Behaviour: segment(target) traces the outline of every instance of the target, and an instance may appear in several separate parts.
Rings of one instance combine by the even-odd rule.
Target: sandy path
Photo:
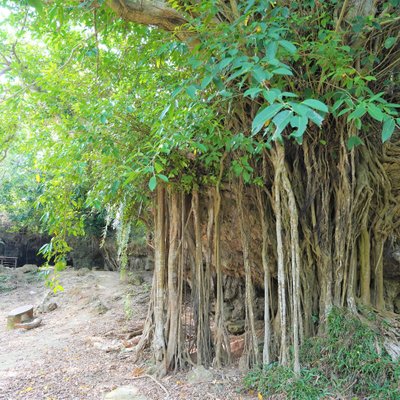
[[[136,371],[145,371],[152,362],[144,360],[137,364],[133,364],[133,354],[122,345],[124,337],[145,319],[151,279],[149,274],[144,276],[145,282],[140,286],[127,285],[121,281],[117,272],[92,271],[81,276],[76,271],[68,270],[61,275],[61,282],[66,290],[50,299],[60,306],[55,310],[42,315],[43,323],[40,327],[29,331],[18,330],[6,331],[6,316],[9,311],[24,304],[39,305],[48,291],[40,281],[26,282],[25,276],[17,279],[17,289],[6,293],[0,293],[0,400],[102,400],[105,393],[123,385],[135,385],[150,400],[163,400],[168,397],[157,383],[145,376],[138,379],[133,378]],[[161,382],[168,392],[170,400],[180,399],[199,400],[207,399],[232,400],[258,398],[254,396],[247,396],[240,392],[241,384],[241,375],[236,369],[213,370],[214,379],[209,382],[194,384],[188,382],[186,372],[167,376]]]
[[[118,335],[130,329],[124,314],[124,302],[128,288],[126,284],[121,283],[117,272],[96,271],[80,276],[74,271],[67,271],[60,278],[65,291],[51,298],[60,306],[56,310],[42,315],[43,323],[40,327],[29,331],[19,330],[7,331],[5,323],[7,313],[12,309],[24,304],[39,305],[48,290],[41,282],[26,283],[23,278],[18,280],[18,288],[11,292],[0,294],[0,340],[0,399],[52,399],[101,399],[104,393],[119,385],[130,382],[123,378],[129,375],[133,365],[129,362],[130,353],[107,352],[96,346],[119,343]],[[145,307],[134,310],[138,317],[142,319]],[[110,310],[105,312],[104,305]]]

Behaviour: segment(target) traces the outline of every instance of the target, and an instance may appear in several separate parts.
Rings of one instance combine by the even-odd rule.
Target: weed
[[[4,293],[9,292],[15,289],[16,287],[15,283],[13,282],[11,276],[5,275],[0,274],[0,293]]]
[[[132,295],[129,293],[128,292],[125,296],[124,301],[124,311],[126,320],[131,320],[134,314],[132,304]]]

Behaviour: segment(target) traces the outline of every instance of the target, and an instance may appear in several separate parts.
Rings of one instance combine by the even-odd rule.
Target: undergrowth
[[[328,398],[344,398],[354,400],[361,399],[370,400],[375,399],[400,400],[400,363],[392,361],[382,345],[382,338],[379,334],[373,317],[365,320],[354,316],[345,310],[334,308],[328,318],[326,336],[309,338],[301,348],[301,355],[302,367],[300,376],[296,376],[290,366],[282,366],[275,363],[251,371],[245,378],[245,386],[250,389],[255,389],[265,397],[277,395],[282,396],[288,399],[305,400],[314,400]]]
[[[11,291],[15,289],[15,285],[14,285],[10,276],[0,274],[0,293],[3,293]]]

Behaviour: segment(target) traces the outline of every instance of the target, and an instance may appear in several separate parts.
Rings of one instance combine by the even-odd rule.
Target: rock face
[[[100,248],[100,238],[93,236],[84,237],[70,238],[69,241],[72,248],[70,255],[71,260],[70,261],[74,268],[79,269],[83,268],[94,269],[98,269],[102,270],[105,269],[105,262],[104,257]]]
[[[84,268],[102,270],[117,270],[121,267],[118,258],[118,251],[116,243],[116,236],[112,231],[106,239],[103,247],[100,246],[101,241],[101,237],[91,234],[84,237],[72,237],[67,240],[70,245],[72,250],[67,259],[67,263],[71,265],[76,269],[80,269]],[[42,265],[45,261],[38,253],[40,248],[51,240],[51,237],[37,233],[30,233],[23,229],[13,233],[11,223],[0,219],[0,256],[13,257],[17,258],[17,267],[32,265]],[[132,238],[132,242],[129,243],[127,251],[128,261],[127,271],[151,270],[153,265],[152,258],[149,252],[144,234],[139,232],[137,237]],[[26,270],[23,272],[31,272],[31,270]]]
[[[42,257],[37,254],[39,249],[51,239],[48,236],[44,235],[28,233],[22,230],[17,232],[10,232],[10,226],[0,225],[0,256],[13,257],[17,257],[17,267],[20,267],[26,264],[37,265],[41,265],[44,261]]]
[[[126,268],[128,271],[153,270],[153,264],[152,253],[147,245],[146,238],[143,236],[139,236],[144,233],[137,233],[128,244],[126,251],[127,255],[127,264]],[[109,270],[117,270],[119,267],[117,239],[115,233],[110,233],[104,242],[101,251],[104,261],[104,269]]]
[[[205,369],[204,366],[199,365],[193,368],[191,372],[188,374],[187,378],[189,383],[197,383],[208,382],[213,380],[213,373],[209,370]]]
[[[384,253],[384,278],[392,280],[400,281],[400,245],[395,245],[393,246],[386,246]]]
[[[139,393],[138,389],[134,386],[131,385],[127,386],[122,386],[105,395],[104,400],[148,400],[148,398],[143,395]]]

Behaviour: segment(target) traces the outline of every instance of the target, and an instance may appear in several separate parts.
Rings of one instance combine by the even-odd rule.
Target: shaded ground
[[[43,323],[40,327],[27,331],[20,330],[6,331],[6,316],[12,309],[25,304],[40,305],[49,290],[33,274],[15,274],[6,278],[0,276],[0,330],[0,399],[14,400],[21,399],[52,400],[76,399],[101,400],[108,391],[123,385],[134,385],[151,400],[166,399],[248,399],[257,397],[241,394],[241,375],[236,369],[212,370],[212,377],[205,382],[189,383],[187,373],[171,375],[158,382],[143,374],[150,365],[150,361],[134,364],[131,348],[126,346],[128,333],[140,326],[145,318],[150,287],[150,275],[144,276],[144,282],[136,286],[121,282],[118,273],[101,271],[79,272],[68,270],[62,274],[61,281],[65,291],[49,298],[44,304],[55,301],[59,307],[53,311],[42,314]]]

